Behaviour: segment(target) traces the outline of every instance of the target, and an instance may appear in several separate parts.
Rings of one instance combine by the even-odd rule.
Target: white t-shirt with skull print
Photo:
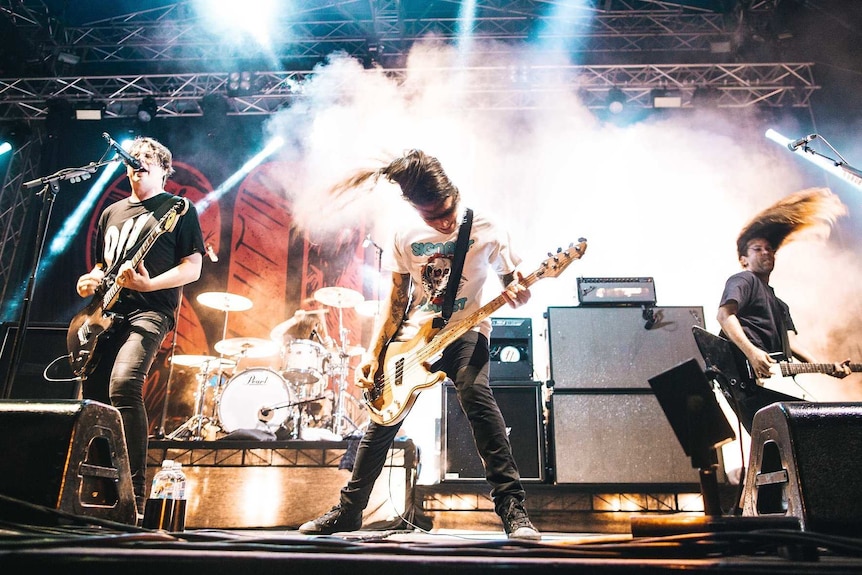
[[[420,220],[416,227],[396,233],[394,237],[394,246],[385,268],[395,273],[409,274],[412,280],[412,290],[410,306],[396,340],[405,342],[415,336],[420,326],[441,314],[443,302],[452,264],[458,233],[458,227],[452,234],[441,234]],[[521,259],[510,250],[508,233],[483,216],[474,212],[468,250],[450,322],[457,322],[483,306],[482,291],[490,270],[499,276],[514,272]],[[491,322],[485,318],[475,329],[490,338]]]

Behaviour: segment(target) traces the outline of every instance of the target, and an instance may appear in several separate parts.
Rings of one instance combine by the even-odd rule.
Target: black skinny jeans
[[[493,486],[491,493],[497,513],[501,514],[503,501],[510,495],[523,502],[525,494],[517,467],[513,458],[505,424],[489,384],[489,346],[487,337],[475,331],[470,331],[446,348],[440,360],[433,365],[431,371],[443,370],[453,379],[459,402],[470,423],[478,452],[484,464],[486,480]],[[367,506],[374,484],[385,464],[388,451],[399,431],[401,424],[381,426],[371,422],[359,445],[351,479],[341,491],[340,504],[349,511],[361,511]]]
[[[101,356],[94,370],[82,383],[82,394],[84,399],[90,399],[114,406],[120,413],[123,424],[134,492],[140,508],[146,495],[145,477],[148,442],[148,419],[143,397],[143,386],[163,340],[172,325],[172,319],[162,313],[152,311],[137,313],[124,323],[103,342],[100,338],[97,350]]]

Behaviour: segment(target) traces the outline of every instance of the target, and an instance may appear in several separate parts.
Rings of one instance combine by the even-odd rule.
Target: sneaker
[[[349,513],[340,505],[336,505],[329,511],[318,518],[307,522],[303,524],[299,527],[299,531],[304,534],[321,535],[327,535],[338,532],[354,531],[359,529],[362,524],[362,517],[361,512],[357,513]]]
[[[509,539],[536,540],[541,540],[541,535],[532,524],[522,503],[512,496],[504,504],[500,514],[504,527],[506,533]]]

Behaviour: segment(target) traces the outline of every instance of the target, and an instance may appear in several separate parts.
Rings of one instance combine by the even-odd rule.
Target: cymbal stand
[[[332,431],[336,434],[342,436],[346,435],[345,431],[345,422],[351,426],[350,432],[358,429],[358,427],[346,413],[344,408],[347,391],[347,367],[349,362],[349,358],[347,342],[348,330],[344,327],[343,318],[343,311],[340,306],[338,310],[339,332],[339,345],[338,350],[339,354],[337,366],[333,369],[333,373],[337,386],[337,392],[335,398],[335,410],[333,416]]]
[[[211,420],[203,414],[205,402],[206,389],[208,376],[210,373],[209,362],[205,362],[198,371],[195,377],[198,381],[198,391],[195,405],[194,414],[185,422],[170,434],[166,436],[166,439],[171,440],[186,438],[190,440],[203,440],[203,427],[205,423],[209,424]],[[219,368],[219,378],[221,378],[221,373],[223,368]]]

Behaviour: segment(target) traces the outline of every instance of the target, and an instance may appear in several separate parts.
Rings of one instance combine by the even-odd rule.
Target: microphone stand
[[[42,177],[23,183],[23,187],[28,188],[43,187],[36,195],[42,197],[42,207],[40,211],[35,242],[35,251],[26,287],[17,329],[12,346],[12,350],[5,380],[5,397],[9,397],[12,385],[16,377],[23,349],[23,340],[28,327],[33,294],[45,244],[48,226],[56,197],[59,190],[59,182],[68,180],[74,183],[89,179],[99,168],[115,160],[105,161],[100,160],[77,168],[64,168],[50,175]],[[76,395],[80,395],[80,378],[78,378],[77,391]]]
[[[809,146],[807,142],[802,145],[802,153],[808,153],[814,156],[822,158],[830,162],[836,168],[841,171],[837,174],[858,187],[862,187],[862,171],[850,165],[832,145],[822,136],[817,135],[817,138],[823,141],[826,146],[835,153],[839,160],[837,160],[815,150]]]

